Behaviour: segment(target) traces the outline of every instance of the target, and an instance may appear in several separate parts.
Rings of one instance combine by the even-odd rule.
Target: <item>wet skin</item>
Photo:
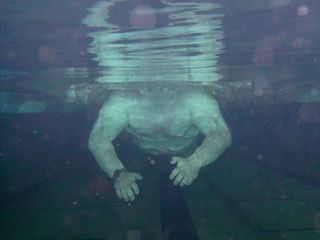
[[[124,168],[123,164],[118,158],[111,142],[123,131],[127,131],[131,135],[134,142],[143,150],[152,154],[171,154],[172,158],[171,162],[175,167],[169,176],[175,185],[185,186],[191,184],[198,175],[199,169],[207,165],[219,157],[219,155],[231,144],[231,138],[229,130],[220,112],[218,105],[212,96],[202,91],[189,90],[189,91],[143,92],[136,93],[126,92],[115,92],[103,106],[100,111],[99,116],[91,133],[89,141],[89,147],[99,164],[111,178],[115,170]],[[133,201],[139,190],[136,180],[143,179],[138,173],[126,172],[119,176],[119,182],[115,181],[115,186],[117,195],[127,201]],[[179,156],[188,150],[195,144],[199,134],[205,135],[204,141],[191,155],[185,158]]]

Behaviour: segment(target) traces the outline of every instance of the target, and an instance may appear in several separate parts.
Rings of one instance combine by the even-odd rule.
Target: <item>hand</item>
[[[140,180],[144,178],[139,174],[134,172],[130,172],[126,171],[127,172],[121,172],[121,174],[115,179],[114,183],[114,187],[117,195],[120,199],[124,199],[126,202],[131,201],[131,202],[135,200],[135,195],[137,195],[140,193],[139,190],[136,180]]]
[[[190,157],[189,158],[173,157],[170,163],[172,164],[176,164],[176,166],[171,173],[169,177],[173,181],[174,185],[178,185],[182,187],[186,185],[190,185],[196,178],[197,177],[199,172],[200,166],[196,159],[194,159]]]

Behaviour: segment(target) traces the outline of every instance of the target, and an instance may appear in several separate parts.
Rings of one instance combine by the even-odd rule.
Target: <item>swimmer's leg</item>
[[[170,163],[171,159],[171,156],[159,156],[155,158],[159,166],[160,176],[159,189],[160,187],[160,210],[161,222],[162,230],[161,230],[163,239],[184,239],[197,240],[198,236],[196,230],[194,226],[186,203],[181,191],[181,187],[173,185],[172,181],[168,177],[173,167]]]

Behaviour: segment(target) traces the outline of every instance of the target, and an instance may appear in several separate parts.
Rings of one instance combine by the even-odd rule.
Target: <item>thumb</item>
[[[173,157],[170,163],[172,164],[176,164],[179,160],[179,158],[175,157]]]
[[[139,174],[137,172],[136,177],[137,180],[142,180],[144,178]]]

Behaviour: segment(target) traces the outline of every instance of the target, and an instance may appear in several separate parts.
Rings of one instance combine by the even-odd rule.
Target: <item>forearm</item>
[[[100,144],[96,146],[94,146],[91,144],[89,144],[89,148],[93,154],[96,160],[99,165],[107,174],[111,179],[113,176],[114,171],[118,169],[124,168],[123,164],[122,163],[118,158],[114,148],[111,142],[109,143],[105,143],[104,141],[104,144]]]
[[[231,143],[231,137],[230,133],[225,131],[220,131],[222,132],[214,132],[206,136],[203,142],[195,151],[191,156],[191,158],[192,158],[199,162],[200,167],[204,167],[208,165],[217,159],[225,150]]]

